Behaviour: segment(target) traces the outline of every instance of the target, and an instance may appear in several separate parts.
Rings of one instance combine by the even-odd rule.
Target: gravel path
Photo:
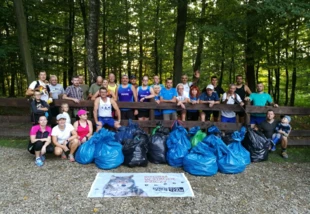
[[[0,147],[0,213],[83,213],[200,213],[310,213],[310,163],[296,164],[291,163],[279,164],[269,162],[250,164],[244,173],[235,175],[218,174],[212,177],[197,177],[186,174],[195,194],[195,198],[110,198],[90,199],[86,197],[97,173],[102,171],[93,164],[84,166],[77,163],[71,163],[52,156],[48,158],[45,166],[41,168],[35,166],[31,155],[25,150]],[[149,164],[148,168],[130,168],[122,166],[109,172],[183,172],[182,169],[178,169],[165,165],[159,165]]]

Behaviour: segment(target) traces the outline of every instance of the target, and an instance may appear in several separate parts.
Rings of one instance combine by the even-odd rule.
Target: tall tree
[[[173,81],[175,85],[181,81],[181,78],[183,70],[183,65],[182,67],[183,61],[183,51],[186,32],[187,12],[187,4],[188,4],[187,0],[177,0],[178,4],[177,5],[177,25],[175,38],[174,57],[174,64],[173,70],[174,68],[173,77]]]
[[[25,70],[27,74],[27,77],[28,83],[35,80],[35,76],[34,71],[33,64],[30,51],[30,47],[28,41],[28,36],[26,20],[24,12],[24,9],[22,0],[14,0],[14,4],[16,19],[17,23],[18,35],[20,50]]]
[[[251,91],[255,91],[256,87],[255,74],[255,67],[254,69],[255,63],[255,59],[256,41],[254,37],[256,36],[257,32],[257,12],[252,8],[256,8],[257,4],[257,0],[249,0],[248,3],[248,9],[246,15],[247,19],[246,30],[246,43],[245,47],[246,67],[246,77],[248,84],[248,85],[251,90]]]
[[[87,61],[90,78],[91,81],[94,81],[97,75],[100,75],[100,66],[98,56],[98,32],[99,28],[100,0],[89,0],[89,20],[88,31],[87,50],[87,57],[88,61]]]

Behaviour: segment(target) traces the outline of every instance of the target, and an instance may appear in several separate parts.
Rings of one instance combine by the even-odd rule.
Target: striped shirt
[[[69,85],[66,89],[64,94],[65,94],[69,97],[74,98],[79,100],[83,100],[83,90],[82,88],[78,86],[79,87],[76,87],[72,85],[70,87]]]

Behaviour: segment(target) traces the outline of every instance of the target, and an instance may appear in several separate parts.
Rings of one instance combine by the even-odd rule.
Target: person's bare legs
[[[286,136],[282,136],[281,139],[281,144],[282,150],[281,154],[283,158],[288,158],[287,152],[286,152],[288,141],[287,137]]]
[[[72,162],[76,161],[75,160],[73,155],[74,153],[77,149],[80,144],[78,139],[74,139],[70,141],[69,146],[70,147],[69,160]]]
[[[204,122],[205,122],[205,118],[206,114],[203,112],[201,112],[200,117],[201,117],[201,121]]]

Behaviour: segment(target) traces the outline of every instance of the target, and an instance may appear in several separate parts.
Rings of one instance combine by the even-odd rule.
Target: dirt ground
[[[219,173],[212,177],[199,177],[186,174],[195,194],[195,198],[104,198],[96,199],[86,198],[97,173],[104,171],[97,168],[94,164],[82,165],[53,157],[48,157],[45,165],[41,168],[34,166],[34,157],[25,150],[0,147],[0,213],[80,213],[183,213],[291,213],[310,213],[310,163],[273,163],[269,162],[250,164],[243,173],[234,175],[223,174]],[[108,172],[185,172],[180,168],[173,168],[167,165],[161,165],[149,164],[148,167],[138,168],[130,168],[123,166]]]

